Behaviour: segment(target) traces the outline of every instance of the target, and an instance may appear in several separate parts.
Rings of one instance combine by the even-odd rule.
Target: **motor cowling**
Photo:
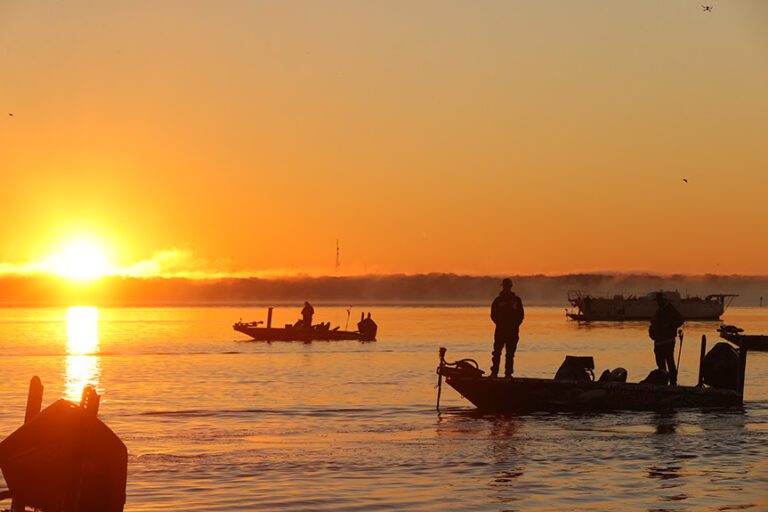
[[[702,373],[704,383],[713,387],[738,390],[739,356],[738,351],[729,344],[724,342],[719,342],[706,355],[703,360]]]

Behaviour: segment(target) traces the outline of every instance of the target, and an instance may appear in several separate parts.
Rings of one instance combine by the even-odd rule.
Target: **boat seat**
[[[555,375],[555,380],[594,381],[594,360],[592,356],[567,356]]]

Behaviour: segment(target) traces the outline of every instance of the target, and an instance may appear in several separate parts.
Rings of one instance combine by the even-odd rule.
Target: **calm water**
[[[437,347],[448,347],[448,359],[474,357],[487,369],[492,331],[485,308],[411,308],[371,307],[380,328],[379,342],[253,343],[230,329],[234,320],[264,318],[263,308],[0,309],[0,401],[0,434],[10,433],[22,421],[28,380],[37,373],[46,387],[44,405],[61,396],[77,397],[84,383],[93,381],[102,392],[101,417],[129,447],[128,511],[337,510],[768,510],[768,353],[750,354],[745,408],[721,412],[623,413],[585,415],[543,414],[514,417],[480,416],[450,388],[443,389],[443,414],[435,414]],[[655,365],[645,323],[584,327],[566,320],[560,308],[528,308],[515,367],[520,376],[552,376],[566,354],[595,356],[597,371],[622,365],[633,382],[643,378]],[[715,323],[695,323],[687,325],[680,382],[695,383],[700,334],[715,340]],[[724,319],[756,333],[768,333],[768,309],[730,309]],[[345,309],[317,307],[316,320],[345,325]],[[298,318],[298,309],[276,309],[276,325]]]

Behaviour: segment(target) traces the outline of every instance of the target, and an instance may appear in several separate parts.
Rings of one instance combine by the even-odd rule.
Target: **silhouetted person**
[[[303,320],[303,324],[306,329],[310,329],[312,326],[312,320],[314,312],[314,309],[308,301],[306,301],[303,308],[301,312]]]
[[[649,335],[654,342],[654,352],[657,365],[659,369],[667,372],[669,376],[669,383],[672,385],[677,385],[677,371],[674,358],[675,341],[678,330],[684,323],[684,319],[671,302],[664,297],[663,293],[659,292],[655,297],[658,307],[651,320],[649,328]]]
[[[516,294],[511,291],[512,285],[511,279],[505,278],[502,282],[502,290],[494,300],[491,306],[491,318],[496,325],[494,337],[494,346],[492,356],[491,377],[497,377],[502,349],[506,350],[505,367],[505,377],[511,377],[513,370],[514,357],[519,337],[519,328],[524,318],[524,311],[522,301]]]

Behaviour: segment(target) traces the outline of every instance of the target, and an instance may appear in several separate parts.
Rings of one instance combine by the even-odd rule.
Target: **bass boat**
[[[592,357],[578,357],[568,356],[554,378],[502,378],[485,376],[474,360],[466,359],[450,363],[445,361],[445,348],[440,348],[440,363],[437,368],[438,380],[438,410],[442,379],[482,412],[499,413],[523,413],[543,411],[665,410],[691,407],[698,408],[740,406],[743,401],[744,376],[749,345],[745,343],[737,350],[726,343],[718,343],[706,354],[706,336],[702,336],[698,385],[692,386],[667,385],[667,374],[657,369],[642,382],[626,382],[626,370],[605,371],[598,381],[594,379]]]
[[[233,324],[233,329],[249,336],[256,341],[301,341],[305,342],[316,341],[339,341],[343,340],[376,341],[377,325],[370,317],[364,318],[357,324],[359,330],[355,331],[340,330],[339,326],[331,328],[329,323],[316,324],[306,327],[300,322],[293,324],[287,324],[283,327],[272,327],[272,314],[273,308],[269,307],[266,326],[263,321],[245,322],[240,321]]]
[[[738,295],[732,294],[713,294],[702,297],[682,297],[677,291],[669,291],[653,292],[644,296],[624,295],[618,294],[610,296],[598,296],[579,291],[569,291],[567,297],[569,302],[575,309],[565,311],[568,318],[579,321],[615,321],[650,320],[658,307],[655,301],[655,296],[660,293],[675,306],[685,320],[718,320],[732,301]]]

